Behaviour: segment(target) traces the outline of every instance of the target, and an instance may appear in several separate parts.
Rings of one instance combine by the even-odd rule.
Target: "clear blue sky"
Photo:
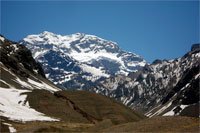
[[[127,51],[133,52],[142,56],[149,62],[151,62],[156,59],[170,59],[180,57],[188,51],[193,43],[199,42],[199,2],[176,2],[172,1],[164,2],[159,1],[155,2],[135,2],[137,1],[116,2],[112,1],[108,2],[71,2],[67,1],[55,2],[11,2],[1,1],[1,34],[12,40],[17,41],[30,34],[36,34],[45,30],[59,34],[65,35],[79,32],[96,35],[103,38],[117,42],[121,48]]]

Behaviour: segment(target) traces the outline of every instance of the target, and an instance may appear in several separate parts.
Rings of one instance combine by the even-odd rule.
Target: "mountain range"
[[[85,91],[64,91],[45,78],[44,72],[40,64],[36,62],[32,56],[31,51],[26,48],[25,46],[9,40],[2,36],[0,36],[0,44],[1,62],[0,66],[1,70],[0,85],[0,119],[1,125],[0,132],[49,132],[47,131],[65,132],[86,131],[89,127],[91,131],[95,131],[97,127],[93,129],[94,124],[100,123],[105,124],[105,127],[128,122],[135,122],[146,118],[143,114],[137,112],[110,98],[97,94]]]
[[[111,76],[118,75],[126,75],[130,72],[136,71],[142,68],[146,63],[146,62],[141,56],[128,52],[121,50],[116,42],[109,41],[93,35],[89,35],[82,33],[78,33],[64,36],[55,34],[50,32],[45,31],[41,33],[36,35],[30,35],[20,41],[19,43],[25,45],[29,49],[30,49],[35,59],[42,64],[46,77],[50,80],[55,84],[68,89],[76,89],[87,90],[96,85],[100,81]]]
[[[188,112],[183,115],[199,117],[199,93],[200,65],[200,45],[198,44],[193,45],[191,50],[182,57],[172,60],[156,60],[151,64],[147,64],[140,70],[131,73],[127,76],[118,76],[112,77],[100,82],[96,87],[91,89],[91,91],[112,97],[130,107],[141,111],[145,113],[150,117],[160,115],[172,115],[170,116],[184,114],[180,112],[185,112],[185,110],[193,110]]]
[[[194,111],[193,115],[198,116],[198,106],[196,105],[199,101],[198,83],[199,77],[199,61],[200,53],[199,43],[192,46],[191,50],[182,57],[170,60],[155,60],[152,64],[148,64],[142,57],[133,53],[126,52],[119,48],[118,44],[114,42],[106,40],[96,36],[79,33],[63,36],[46,31],[37,35],[30,35],[23,39],[19,43],[24,45],[31,50],[35,59],[41,63],[47,78],[55,84],[64,88],[64,89],[87,90],[114,98],[129,107],[144,112],[147,116],[162,115],[177,115],[186,108],[187,110],[191,107]],[[190,95],[197,100],[185,104],[183,98],[186,92],[191,91]],[[184,78],[188,76],[191,78]]]
[[[152,64],[148,64],[141,56],[128,52],[124,51],[114,42],[105,40],[96,36],[79,33],[66,36],[57,35],[46,31],[37,35],[30,35],[18,42],[13,42],[0,35],[1,70],[0,85],[0,108],[1,130],[3,132],[82,132],[116,132],[114,131],[125,132],[133,131],[140,132],[157,132],[161,131],[172,132],[195,132],[199,130],[198,122],[199,116],[199,86],[200,74],[199,70],[200,52],[200,44],[194,44],[189,52],[182,57],[171,60],[155,60]]]

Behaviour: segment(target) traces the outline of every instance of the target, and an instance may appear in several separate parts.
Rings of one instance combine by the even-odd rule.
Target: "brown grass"
[[[83,91],[61,91],[63,92],[58,92],[67,97],[75,103],[78,107],[96,118],[104,120],[105,119],[109,119],[115,124],[130,122],[138,121],[145,118],[143,115],[131,109],[126,107],[122,104],[114,100],[102,95],[96,94],[91,92]]]
[[[128,123],[114,126],[113,127],[102,130],[102,132],[199,132],[199,120],[198,118],[190,117],[184,117],[178,116],[176,117],[159,117],[151,118],[139,121],[139,122]]]
[[[97,124],[93,124],[75,123],[70,123],[62,121],[56,122],[42,122],[36,121],[23,123],[13,122],[9,121],[8,123],[12,124],[17,130],[19,132],[99,132],[103,133],[104,132],[115,133],[120,132],[118,133],[127,132],[137,132],[135,133],[142,132],[153,132],[164,133],[185,132],[189,133],[194,132],[199,132],[199,120],[198,118],[177,116],[178,117],[158,117],[146,119],[142,120],[138,122],[131,122],[117,125],[113,125],[112,121],[107,119],[102,121]]]
[[[85,115],[92,117],[98,120],[110,119],[114,124],[115,124],[138,121],[144,118],[146,118],[141,114],[137,113],[121,104],[111,99],[104,96],[84,91],[64,91],[56,92],[73,102],[76,107],[77,108],[73,108],[71,104],[67,101],[64,99],[59,97],[48,91],[44,90],[34,90],[31,92],[26,93],[27,95],[27,101],[29,101],[29,105],[36,110],[45,114],[52,117],[59,118],[63,121],[67,122],[76,123],[91,123],[91,121],[89,121]]]
[[[94,126],[93,124],[74,123],[60,122],[44,122],[37,121],[33,122],[19,123],[17,123],[13,124],[13,125],[17,130],[19,132],[76,132],[87,131],[88,128]]]

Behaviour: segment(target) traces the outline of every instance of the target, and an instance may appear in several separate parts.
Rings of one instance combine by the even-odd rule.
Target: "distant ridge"
[[[99,37],[82,33],[78,33],[64,36],[55,34],[47,31],[45,31],[36,35],[29,35],[25,38],[19,42],[24,45],[31,50],[35,59],[41,63],[44,70],[47,78],[51,80],[54,84],[70,89],[83,89],[87,90],[96,84],[95,82],[106,78],[115,75],[121,74],[126,76],[130,72],[136,71],[142,68],[146,63],[146,62],[143,58],[136,54],[124,51],[120,49],[117,43],[103,39]]]

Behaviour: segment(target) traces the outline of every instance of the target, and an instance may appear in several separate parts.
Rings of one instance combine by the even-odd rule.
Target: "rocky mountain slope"
[[[90,86],[95,86],[97,82],[114,75],[123,74],[121,75],[126,75],[131,72],[141,69],[146,63],[143,58],[135,54],[128,52],[124,51],[118,47],[117,43],[103,39],[93,35],[89,35],[81,33],[63,36],[59,35],[46,31],[37,35],[30,35],[19,42],[24,45],[32,51],[34,57],[37,61],[41,63],[47,78],[57,85],[62,86],[69,89],[87,89],[92,87]]]
[[[95,93],[83,91],[63,91],[46,79],[43,71],[39,63],[34,60],[30,51],[24,46],[8,40],[0,35],[0,51],[1,55],[0,70],[0,132],[86,132],[170,132],[199,132],[199,118],[178,116],[169,117],[168,115],[173,115],[200,116],[197,111],[199,99],[199,45],[195,45],[185,56],[179,59],[168,61],[157,61],[150,65],[146,65],[143,69],[125,76],[120,75],[115,77],[109,78],[99,84],[93,91],[107,95],[123,101],[127,105],[133,107],[134,104],[139,109],[145,109],[148,105],[152,110],[147,109],[147,115],[154,118],[145,119],[145,116],[136,112],[113,99]],[[166,88],[172,81],[166,80],[165,76],[174,77],[179,77],[177,80],[173,79],[172,87]],[[158,103],[153,102],[155,93],[159,99]],[[147,86],[150,88],[139,89],[135,87],[139,85],[142,87]],[[160,89],[153,89],[154,85],[159,85]],[[128,95],[132,98],[136,96],[134,100],[127,99]],[[161,73],[159,79],[156,73]],[[146,104],[148,99],[152,104]],[[160,117],[152,117],[158,115],[164,115]],[[154,95],[146,90],[153,91]],[[129,90],[135,90],[134,94]],[[136,86],[131,89],[131,85]],[[167,71],[168,73],[162,73]],[[177,71],[181,74],[176,73]]]
[[[24,46],[8,40],[4,37],[0,36],[0,53],[1,58],[0,67],[0,120],[0,132],[49,132],[70,132],[85,131],[89,128],[102,123],[106,126],[110,126],[123,123],[138,121],[145,118],[142,114],[138,113],[111,99],[101,95],[83,91],[64,91],[62,90],[46,79],[43,71],[39,63],[34,60],[30,51]]]
[[[74,34],[67,36],[63,36],[48,32],[46,31],[37,35],[30,35],[23,39],[20,43],[28,47],[33,53],[36,60],[43,64],[42,66],[47,77],[57,85],[70,89],[78,89],[83,90],[83,89],[102,94],[113,98],[132,108],[143,112],[150,117],[157,115],[177,115],[181,114],[196,116],[198,115],[197,110],[199,105],[198,91],[199,85],[197,84],[199,80],[199,44],[193,45],[191,51],[189,52],[181,58],[170,60],[156,60],[151,64],[147,64],[140,56],[130,53],[125,52],[118,47],[116,43],[109,41],[103,39],[92,35],[88,35],[80,33]],[[187,96],[192,98],[185,98],[191,102],[185,103],[183,98]],[[190,108],[193,113],[180,113],[182,112],[186,112]]]
[[[191,51],[186,54],[181,58],[176,59],[172,60],[155,60],[152,64],[143,66],[143,69],[136,72],[131,73],[127,76],[120,75],[112,77],[100,82],[100,84],[95,87],[89,90],[98,93],[112,97],[122,102],[129,107],[137,109],[144,112],[148,116],[150,117],[158,115],[179,115],[195,116],[199,116],[199,80],[200,76],[199,72],[200,66],[200,47],[198,43],[192,47]]]

